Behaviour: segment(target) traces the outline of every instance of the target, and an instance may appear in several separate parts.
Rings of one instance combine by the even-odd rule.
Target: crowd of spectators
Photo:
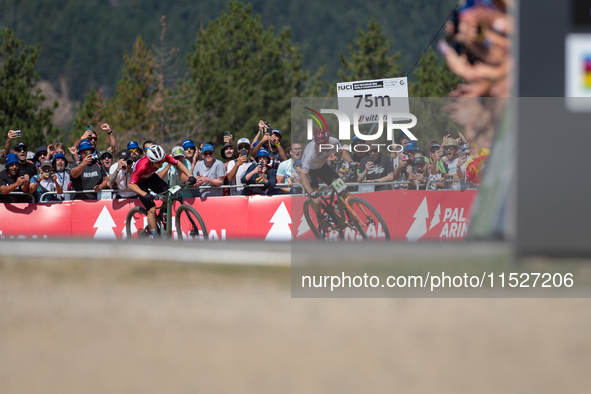
[[[30,202],[30,194],[36,202],[42,201],[97,200],[105,189],[112,193],[112,198],[137,198],[136,194],[127,189],[136,162],[143,156],[146,148],[153,145],[153,141],[144,141],[141,147],[137,141],[129,141],[124,149],[119,149],[113,130],[106,122],[99,127],[106,136],[109,147],[103,151],[98,149],[99,135],[90,124],[81,136],[68,150],[62,143],[38,147],[33,154],[24,142],[17,143],[10,154],[12,143],[20,137],[13,129],[8,132],[4,155],[0,156],[0,164],[5,164],[5,169],[0,172],[0,203]],[[181,192],[182,197],[199,197],[204,198],[228,195],[251,195],[255,194],[270,195],[290,193],[290,187],[275,187],[279,182],[293,186],[292,161],[281,145],[282,132],[261,121],[253,142],[246,138],[241,138],[235,143],[231,132],[224,132],[224,144],[219,151],[220,160],[216,158],[216,143],[209,140],[199,144],[188,138],[172,148],[170,156],[183,162],[197,180],[195,187]],[[175,168],[165,162],[157,174],[172,187],[186,181]],[[301,159],[301,144],[294,144],[290,150],[293,159]],[[281,164],[281,176],[276,177]],[[71,157],[69,162],[66,156],[68,151]]]

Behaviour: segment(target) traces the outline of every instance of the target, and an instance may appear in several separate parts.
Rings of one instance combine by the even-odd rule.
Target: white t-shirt
[[[328,144],[334,146],[330,149],[324,149],[320,153],[316,148],[316,143],[313,141],[309,142],[304,150],[302,158],[302,164],[301,171],[308,173],[312,169],[318,169],[322,167],[327,161],[330,156],[337,151],[337,147],[342,147],[338,139],[334,137],[330,137]]]
[[[234,180],[229,184],[234,185],[242,185],[241,178],[245,171],[249,168],[251,164],[256,162],[250,158],[246,163],[244,163],[238,167]],[[230,188],[230,192],[232,196],[237,195],[242,195],[243,187],[237,188]],[[234,168],[236,164],[236,160],[232,160],[228,162],[226,176]]]
[[[285,177],[284,182],[287,182],[287,178],[291,177],[293,159],[289,159],[289,160],[282,162],[281,163],[278,168],[277,173],[276,175]]]
[[[115,179],[115,183],[119,191],[116,194],[121,197],[136,197],[137,195],[136,193],[129,191],[125,191],[128,187],[129,182],[131,177],[131,171],[128,169],[122,169],[117,175]],[[118,162],[114,162],[116,163],[112,164],[109,170],[109,176],[115,173],[118,167]]]

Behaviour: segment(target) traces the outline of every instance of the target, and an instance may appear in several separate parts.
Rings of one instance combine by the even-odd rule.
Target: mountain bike
[[[305,202],[303,207],[305,219],[313,234],[320,240],[334,240],[338,239],[342,241],[373,240],[390,240],[389,230],[385,221],[376,209],[368,202],[361,198],[352,196],[348,191],[345,182],[340,178],[318,190],[321,195],[320,209],[321,217],[319,221],[312,208],[310,198]]]
[[[164,238],[173,239],[172,224],[172,209],[175,201],[180,202],[180,206],[176,209],[175,216],[176,232],[178,239],[198,241],[208,240],[208,233],[204,222],[197,210],[191,206],[185,203],[179,192],[189,186],[185,183],[175,186],[157,195],[164,200],[157,210],[156,220],[157,222],[157,233]],[[147,212],[145,208],[136,206],[129,211],[126,218],[126,233],[128,239],[137,238],[148,238],[150,234],[150,229],[147,223]],[[139,229],[137,226],[138,222],[140,225]]]

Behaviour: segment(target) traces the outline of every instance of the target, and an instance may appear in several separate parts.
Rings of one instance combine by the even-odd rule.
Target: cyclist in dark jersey
[[[341,147],[339,140],[334,137],[330,137],[329,131],[326,129],[316,128],[313,132],[313,141],[309,142],[304,151],[302,158],[302,163],[300,180],[302,185],[309,196],[311,201],[311,206],[316,215],[319,220],[323,220],[320,211],[320,200],[321,194],[317,191],[318,187],[318,177],[325,183],[329,185],[340,176],[331,168],[327,162],[329,157]],[[351,158],[348,150],[341,150],[342,157],[346,162],[351,162]],[[326,148],[321,150],[321,145],[327,145]],[[309,173],[311,181],[306,177]],[[351,165],[357,164],[352,161]],[[330,150],[328,145],[332,145]]]
[[[155,237],[157,225],[156,222],[156,208],[153,200],[158,198],[149,192],[150,189],[155,193],[162,193],[168,188],[168,184],[155,173],[159,170],[164,162],[176,167],[179,174],[185,175],[188,179],[187,184],[191,185],[196,183],[196,179],[190,172],[183,163],[173,158],[165,153],[162,147],[158,145],[151,145],[146,150],[146,155],[135,163],[132,175],[128,186],[130,190],[138,194],[140,199],[147,211],[148,215],[148,222],[152,236]]]

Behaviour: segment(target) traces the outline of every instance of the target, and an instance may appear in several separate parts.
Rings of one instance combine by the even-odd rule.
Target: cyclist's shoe
[[[320,214],[316,215],[318,226],[319,231],[325,233],[325,234],[329,233],[332,229],[329,223],[328,218],[326,215]]]

